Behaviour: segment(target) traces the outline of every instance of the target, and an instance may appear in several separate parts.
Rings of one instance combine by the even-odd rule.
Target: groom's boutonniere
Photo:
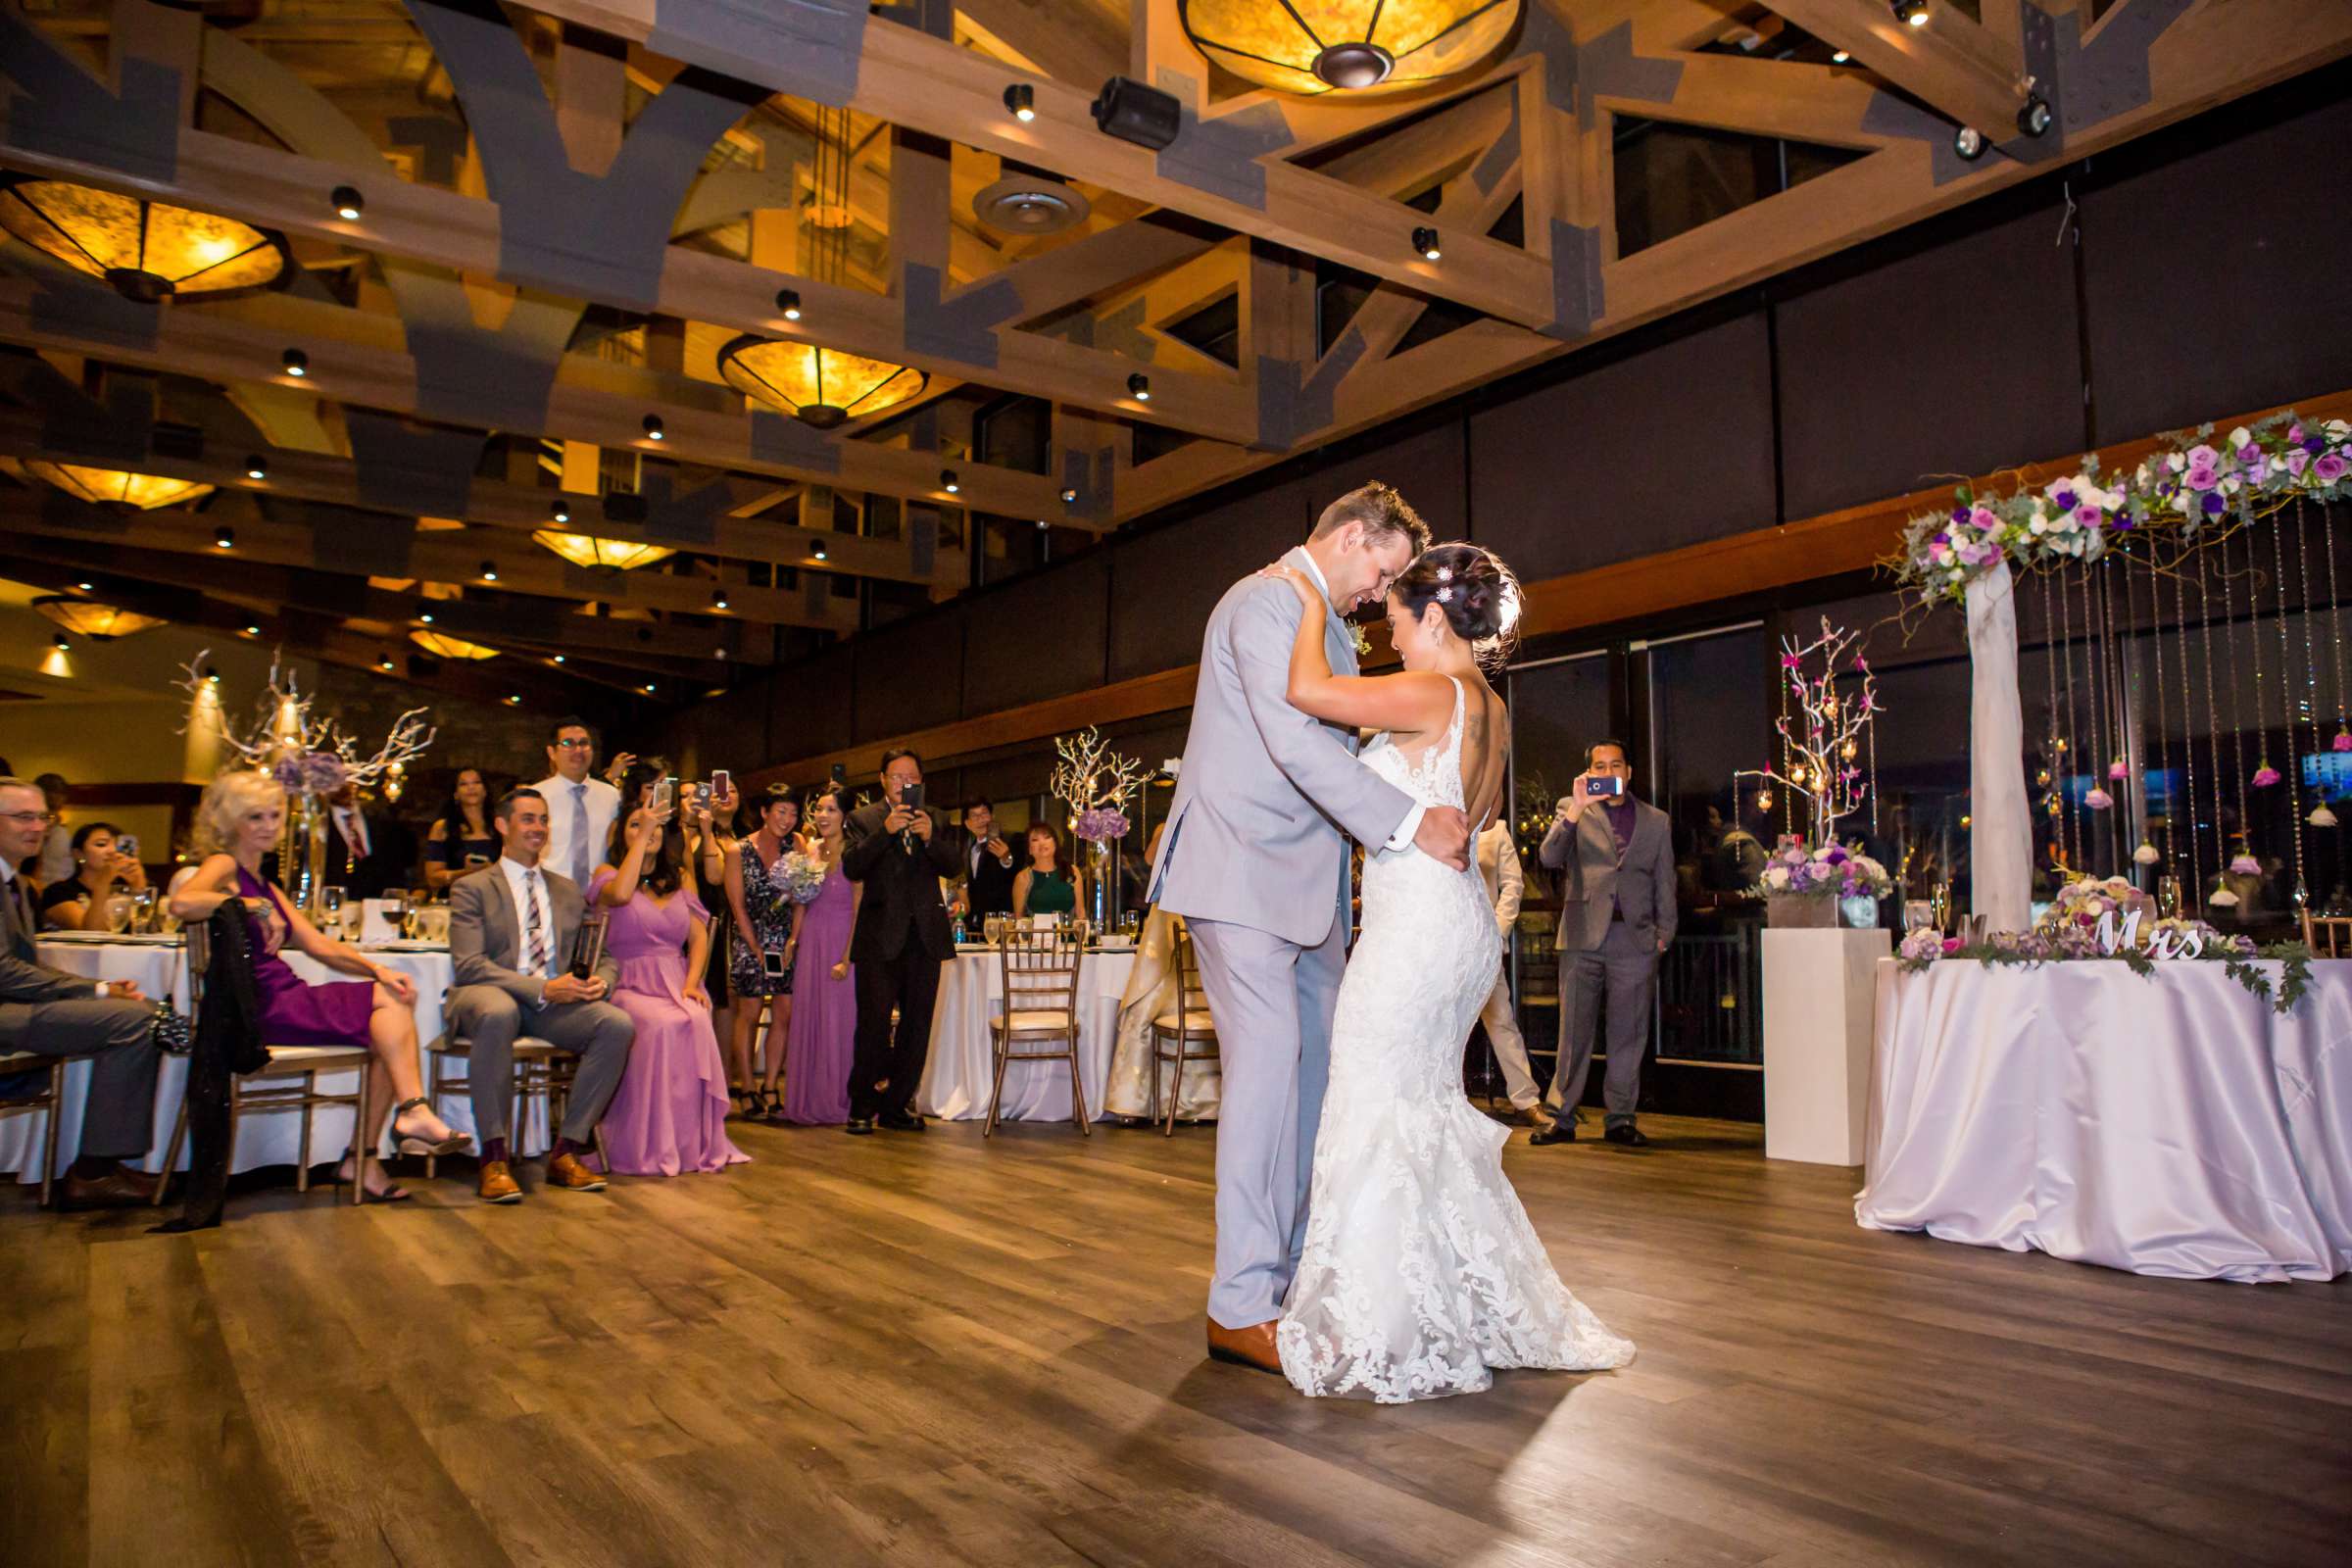
[[[1348,625],[1353,646],[1359,659],[1369,657],[1372,650],[1368,635],[1363,625],[1359,622],[1350,621]]]

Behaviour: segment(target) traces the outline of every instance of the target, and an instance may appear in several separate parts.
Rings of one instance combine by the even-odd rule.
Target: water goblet
[[[133,902],[129,896],[117,894],[109,897],[107,904],[107,916],[109,929],[117,936],[128,932],[134,914]]]

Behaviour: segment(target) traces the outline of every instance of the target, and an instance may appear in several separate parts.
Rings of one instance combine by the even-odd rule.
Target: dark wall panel
[[[1192,519],[1119,540],[1114,547],[1108,680],[1118,681],[1194,662],[1199,656],[1203,626],[1210,611],[1234,580],[1273,560],[1303,539],[1311,523],[1308,480],[1294,480],[1232,501]]]
[[[1468,496],[1464,467],[1462,420],[1455,419],[1327,466],[1309,480],[1310,518],[1348,490],[1377,479],[1397,489],[1428,524],[1436,541],[1459,539],[1469,536]]]
[[[1473,415],[1469,442],[1471,509],[1479,541],[1500,554],[1526,580],[1584,569],[1770,524],[1775,520],[1768,336],[1761,317],[1746,315]]]
[[[2069,246],[2054,243],[2064,224],[2064,207],[2056,202],[1785,300],[1777,309],[1785,500],[1788,516],[1803,517],[1929,486],[1939,475],[1970,474],[2077,452],[2085,444],[2073,258]]]
[[[957,611],[927,616],[880,635],[863,637],[851,644],[856,651],[856,737],[858,743],[948,722],[959,717],[965,615]]]
[[[975,598],[969,608],[962,705],[965,714],[983,714],[1100,684],[1103,680],[1108,547],[1099,547],[1078,560]]]
[[[2340,308],[2343,263],[2352,253],[2352,207],[2340,199],[2344,168],[2352,156],[2352,98],[2330,104],[2147,170],[2086,194],[2082,207],[2090,352],[2100,440],[2130,439],[2352,386],[2352,313]]]
[[[762,676],[723,696],[671,714],[665,729],[665,750],[682,776],[706,777],[713,767],[742,773],[780,759],[769,747],[767,733],[773,700],[770,677]]]
[[[845,642],[776,672],[768,734],[771,754],[778,760],[849,748],[853,743],[853,647]]]

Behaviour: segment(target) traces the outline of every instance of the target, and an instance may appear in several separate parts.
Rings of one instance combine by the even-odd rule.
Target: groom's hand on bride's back
[[[1433,806],[1426,809],[1415,832],[1414,843],[1425,855],[1457,870],[1464,869],[1468,865],[1469,826],[1465,812],[1455,808]]]

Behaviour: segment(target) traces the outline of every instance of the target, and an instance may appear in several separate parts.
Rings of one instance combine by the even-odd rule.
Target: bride
[[[1362,879],[1362,927],[1339,993],[1332,1034],[1330,1079],[1314,1153],[1306,1234],[1276,1335],[1284,1373],[1302,1393],[1396,1402],[1490,1388],[1493,1367],[1594,1369],[1626,1365],[1636,1348],[1608,1331],[1561,1283],[1500,1165],[1509,1130],[1474,1110],[1461,1089],[1461,1051],[1500,962],[1497,929],[1477,869],[1453,870],[1412,849],[1368,853]],[[1518,613],[1518,585],[1496,557],[1474,545],[1446,543],[1424,552],[1396,580],[1387,598],[1387,623],[1404,672],[1371,677],[1335,677],[1324,653],[1321,603],[1314,584],[1287,565],[1267,568],[1290,583],[1305,605],[1289,668],[1288,701],[1318,719],[1382,731],[1361,753],[1364,762],[1420,802],[1465,808],[1477,832],[1497,813],[1506,786],[1507,712],[1481,673],[1479,652],[1501,648]]]

